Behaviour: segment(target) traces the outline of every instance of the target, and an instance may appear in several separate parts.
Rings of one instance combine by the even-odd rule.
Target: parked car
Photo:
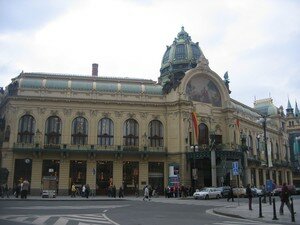
[[[295,187],[295,193],[296,195],[300,195],[300,187]]]
[[[200,190],[196,190],[196,191],[193,195],[194,198],[197,199],[207,199],[205,200],[212,198],[217,198],[215,199],[221,198],[221,191],[217,188],[211,187],[207,187],[209,188],[204,188]]]
[[[221,191],[221,196],[224,198],[228,197],[228,196],[230,192],[230,186],[224,186],[216,188]]]
[[[276,196],[280,196],[282,188],[282,186],[276,186],[278,187],[274,189],[271,193],[272,195]],[[289,192],[290,190],[291,195],[297,194],[296,193],[296,189],[294,185],[287,185]]]
[[[246,189],[241,187],[242,188],[233,188],[233,196],[235,197],[239,197],[243,198],[246,197]]]
[[[253,196],[256,197],[263,196],[262,189],[256,188],[251,188]]]

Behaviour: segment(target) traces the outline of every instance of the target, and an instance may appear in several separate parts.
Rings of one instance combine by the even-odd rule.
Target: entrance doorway
[[[96,177],[96,194],[99,195],[107,195],[108,193],[108,187],[113,185],[112,180],[113,182],[113,162],[111,161],[97,161],[97,167],[96,172],[97,176]]]
[[[149,184],[158,194],[163,195],[164,193],[164,163],[162,162],[149,162],[148,164],[148,168],[149,180],[148,182]]]
[[[81,193],[81,189],[84,184],[86,184],[86,171],[87,165],[86,161],[84,161],[72,160],[71,162],[70,160],[70,164],[69,181],[70,181],[69,186],[69,190],[71,189],[71,185],[74,183],[76,187],[78,195],[79,194]]]
[[[24,179],[26,179],[30,182],[31,182],[32,166],[32,159],[26,158],[24,159],[15,159],[14,177],[14,186],[22,182],[23,182]]]
[[[139,188],[139,162],[138,162],[127,161],[123,162],[123,177],[124,187],[124,191],[126,195],[131,195],[136,193]]]

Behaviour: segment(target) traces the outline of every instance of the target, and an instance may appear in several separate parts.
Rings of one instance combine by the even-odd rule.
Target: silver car
[[[206,199],[206,200],[211,198],[215,198],[217,199],[221,198],[221,191],[217,188],[211,187],[207,187],[209,188],[204,188],[200,190],[196,190],[196,191],[193,195],[194,198],[197,199]]]

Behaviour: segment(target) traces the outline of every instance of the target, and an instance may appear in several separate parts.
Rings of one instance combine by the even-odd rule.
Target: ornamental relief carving
[[[38,108],[38,113],[41,114],[45,114],[46,110],[46,108]]]
[[[135,118],[136,117],[135,113],[129,113],[126,115],[130,118]]]
[[[146,119],[148,117],[148,113],[144,112],[140,112],[140,117],[144,119]]]
[[[96,110],[90,110],[90,116],[96,116],[98,111]]]
[[[27,115],[32,115],[32,110],[24,109],[24,114]]]
[[[152,119],[155,120],[159,120],[160,116],[158,115],[152,115]]]
[[[50,114],[53,116],[58,116],[58,111],[56,110],[51,110]]]
[[[69,116],[71,115],[72,110],[70,109],[63,109],[63,111],[64,115]]]
[[[121,111],[115,111],[115,117],[119,118],[123,116],[123,112]]]
[[[103,112],[102,115],[104,118],[109,118],[111,115],[111,113],[107,112]]]
[[[85,116],[85,112],[81,111],[79,111],[75,114],[78,116]]]

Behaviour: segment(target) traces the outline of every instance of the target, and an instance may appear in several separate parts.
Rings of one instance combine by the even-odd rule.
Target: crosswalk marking
[[[32,222],[32,223],[38,225],[43,224],[51,217],[49,216],[43,216],[39,217]]]
[[[245,220],[247,221],[240,220],[238,221],[234,220],[236,221],[231,220],[233,221],[229,221],[217,222],[213,223],[213,225],[255,225],[253,224],[258,225],[270,225],[270,223],[267,223],[256,221]],[[283,225],[281,224],[275,224],[278,225]]]
[[[66,219],[62,217],[61,217],[52,225],[65,225],[70,221]]]
[[[47,215],[43,216],[29,215],[28,216],[22,215],[12,215],[0,216],[0,220],[4,220],[8,221],[19,222],[29,224],[42,225],[40,224],[55,225],[67,225],[72,220],[72,224],[85,225],[98,225],[109,224],[120,225],[110,219],[104,214],[79,214],[75,215],[71,214],[66,214],[68,215]]]

